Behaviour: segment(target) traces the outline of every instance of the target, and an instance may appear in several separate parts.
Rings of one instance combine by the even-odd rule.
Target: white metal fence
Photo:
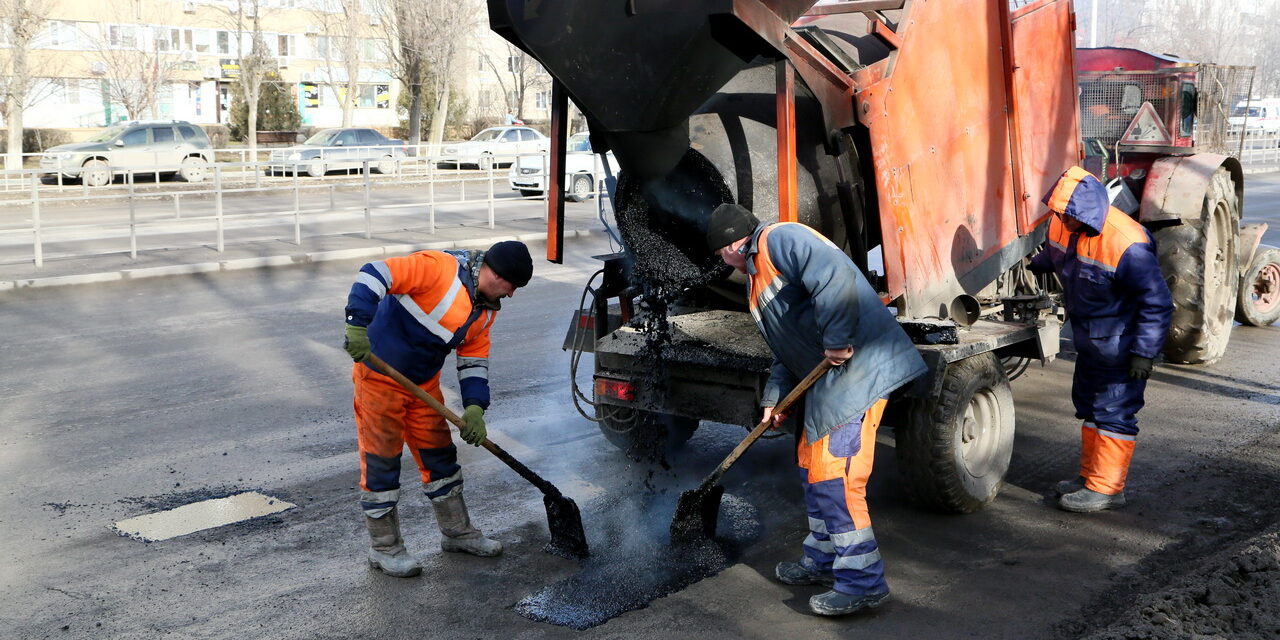
[[[291,160],[278,149],[261,149],[252,161],[247,150],[217,150],[198,182],[165,175],[181,172],[183,164],[169,162],[109,168],[113,178],[110,184],[91,188],[75,177],[34,168],[0,171],[0,247],[30,246],[29,258],[38,267],[43,267],[48,243],[64,243],[58,257],[81,257],[124,251],[85,246],[82,250],[64,248],[75,241],[127,237],[130,258],[138,256],[140,238],[164,236],[157,249],[212,244],[218,253],[225,250],[227,229],[286,224],[293,226],[291,242],[300,246],[304,237],[355,232],[354,227],[334,232],[332,224],[361,219],[364,238],[373,238],[375,217],[413,215],[413,225],[435,234],[439,208],[486,208],[488,228],[495,228],[495,207],[503,201],[544,200],[549,164],[547,152],[490,155],[480,168],[459,167],[438,154],[394,154],[390,162],[377,158],[343,159],[335,154],[319,156],[327,165],[343,164],[342,168],[319,179],[308,173],[309,161]],[[596,215],[604,215],[600,188],[606,173],[599,156],[594,155],[587,191],[577,184],[579,200],[594,198]],[[409,201],[375,202],[373,195],[378,189],[408,188]],[[181,235],[203,238],[183,244],[173,239]],[[328,230],[308,233],[308,225],[317,227],[323,219]],[[161,213],[156,203],[171,202]]]
[[[1233,154],[1238,149],[1241,163],[1248,166],[1280,164],[1280,129],[1270,131],[1263,128],[1251,128],[1241,140],[1239,131],[1233,131],[1228,140],[1228,146]]]

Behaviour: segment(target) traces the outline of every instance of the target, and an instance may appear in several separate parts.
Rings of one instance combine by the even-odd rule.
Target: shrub
[[[227,147],[230,141],[230,131],[228,127],[220,124],[210,124],[202,126],[210,140],[212,147],[216,149],[223,149]]]
[[[71,142],[70,135],[63,129],[48,129],[24,128],[23,133],[23,153],[38,153],[52,147]],[[7,146],[8,134],[7,130],[0,129],[0,153],[7,153]]]

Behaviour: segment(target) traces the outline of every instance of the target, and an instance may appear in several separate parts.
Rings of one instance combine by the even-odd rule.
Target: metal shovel
[[[550,550],[558,555],[576,558],[586,558],[589,552],[579,509],[573,500],[565,496],[553,485],[532,471],[499,446],[486,438],[480,445],[510,467],[542,492],[550,536]],[[390,377],[460,429],[464,426],[463,420],[425,391],[376,355],[371,353],[365,360],[379,371]]]
[[[714,471],[705,478],[697,488],[685,491],[680,495],[670,529],[672,541],[690,542],[715,536],[719,508],[724,487],[717,484],[723,475],[751,445],[755,443],[771,424],[771,419],[761,421],[734,449]],[[833,366],[825,357],[774,409],[774,413],[786,413],[813,383]]]

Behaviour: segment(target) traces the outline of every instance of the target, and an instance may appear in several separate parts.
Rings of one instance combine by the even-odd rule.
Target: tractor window
[[[1193,130],[1194,120],[1196,115],[1197,105],[1197,93],[1196,86],[1192,83],[1185,82],[1181,84],[1181,101],[1180,116],[1179,135],[1183,137],[1191,137]]]
[[[1122,94],[1121,110],[1127,114],[1135,114],[1140,109],[1143,102],[1141,89],[1138,85],[1128,84],[1123,87]]]

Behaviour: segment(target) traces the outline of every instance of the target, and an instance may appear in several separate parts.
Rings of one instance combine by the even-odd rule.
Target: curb
[[[545,231],[515,235],[506,235],[451,241],[391,245],[245,258],[180,265],[172,265],[83,274],[28,279],[0,280],[0,291],[135,280],[159,277],[298,265],[323,262],[401,255],[423,250],[439,250],[487,247],[497,242],[511,240],[529,242],[546,240]],[[565,239],[593,236],[596,232],[585,230],[565,230]]]

